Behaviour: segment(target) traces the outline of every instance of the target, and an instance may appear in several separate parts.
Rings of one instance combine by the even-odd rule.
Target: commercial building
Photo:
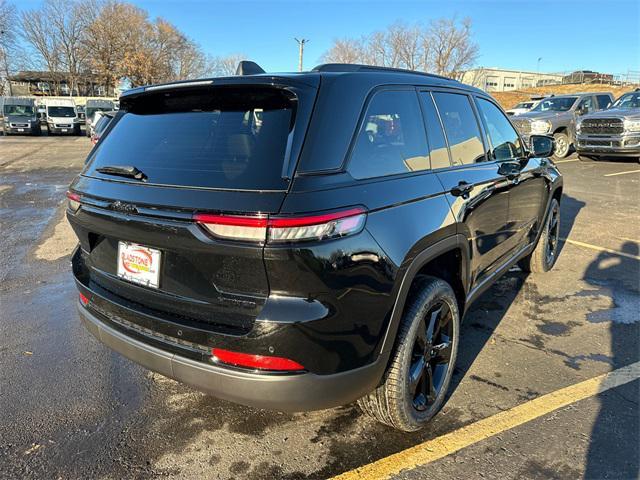
[[[523,89],[546,85],[562,83],[563,78],[563,74],[530,72],[526,71],[479,67],[465,72],[462,78],[462,82],[475,86],[489,92],[497,92]]]

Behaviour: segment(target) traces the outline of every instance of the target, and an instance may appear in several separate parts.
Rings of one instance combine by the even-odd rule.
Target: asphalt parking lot
[[[283,414],[234,405],[203,394],[137,366],[97,342],[80,324],[75,309],[76,293],[69,270],[69,254],[76,242],[64,218],[64,192],[91,147],[86,137],[0,137],[0,470],[2,478],[235,478],[266,479],[326,478],[345,473],[345,478],[392,476],[399,478],[637,478],[639,474],[640,416],[638,367],[629,381],[596,394],[577,394],[574,385],[640,361],[640,166],[633,161],[583,162],[572,156],[558,164],[566,179],[562,205],[562,248],[556,268],[548,274],[527,276],[514,268],[482,297],[466,316],[461,335],[461,350],[450,399],[426,431],[414,434],[399,433],[360,415],[355,405],[313,413]],[[511,424],[495,420],[521,406],[527,410],[529,421]],[[550,410],[554,396],[535,399],[569,387],[569,400]]]

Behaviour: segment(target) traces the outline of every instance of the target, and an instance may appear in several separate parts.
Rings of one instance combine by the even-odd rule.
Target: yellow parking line
[[[614,173],[604,175],[605,177],[609,177],[614,176],[627,174],[634,173],[640,173],[640,169],[638,170],[627,171]]]
[[[526,423],[561,408],[640,378],[640,361],[630,365],[547,394],[454,431],[356,469],[344,473],[333,478],[343,480],[386,479],[406,469],[411,469],[435,461],[481,441]]]
[[[618,251],[616,250],[590,244],[565,238],[560,238],[567,243],[586,248],[598,251],[610,253],[615,255],[637,260],[640,260],[640,256]]]
[[[554,161],[555,164],[558,164],[571,162],[580,161],[580,159],[576,158],[572,159],[570,159],[564,160]]]

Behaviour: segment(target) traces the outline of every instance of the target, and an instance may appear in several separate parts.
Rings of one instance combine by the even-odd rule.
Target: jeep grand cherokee
[[[356,65],[325,65],[303,74],[265,74],[253,63],[243,63],[239,76],[137,88],[122,94],[120,110],[68,191],[68,218],[80,241],[71,263],[78,289],[80,317],[90,332],[113,349],[148,368],[225,399],[258,407],[289,411],[320,409],[358,401],[364,412],[393,427],[408,431],[421,429],[443,404],[457,357],[461,317],[472,302],[516,262],[526,271],[547,271],[556,263],[562,178],[547,158],[553,151],[553,138],[533,135],[529,151],[501,108],[485,92],[439,76]]]

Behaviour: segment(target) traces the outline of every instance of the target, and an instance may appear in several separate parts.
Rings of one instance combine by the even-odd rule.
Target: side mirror
[[[533,157],[547,158],[552,156],[554,152],[555,148],[555,142],[553,137],[545,135],[530,135],[530,156]]]

